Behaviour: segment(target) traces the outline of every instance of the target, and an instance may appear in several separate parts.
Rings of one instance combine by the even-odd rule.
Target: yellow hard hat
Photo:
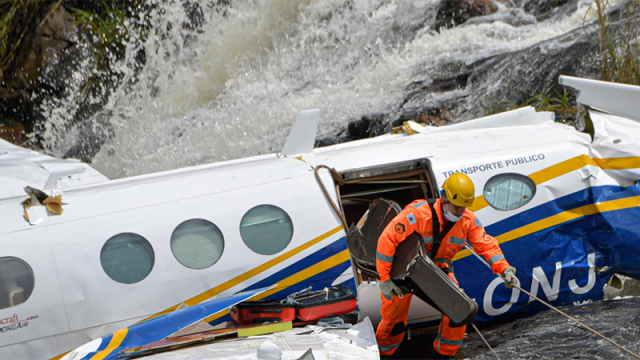
[[[475,188],[471,179],[466,175],[462,173],[454,173],[446,180],[442,187],[449,202],[450,202],[457,206],[464,207],[470,207],[473,203],[475,196]]]

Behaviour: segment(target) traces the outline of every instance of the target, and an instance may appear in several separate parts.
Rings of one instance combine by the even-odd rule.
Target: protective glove
[[[511,267],[509,268],[508,268],[502,273],[502,277],[504,281],[504,285],[509,289],[513,289],[516,284],[517,286],[518,280],[515,274],[516,273],[516,269]]]
[[[384,295],[385,297],[389,299],[393,297],[394,296],[399,296],[401,299],[403,295],[403,291],[390,279],[384,281],[379,283],[379,286],[381,291]]]

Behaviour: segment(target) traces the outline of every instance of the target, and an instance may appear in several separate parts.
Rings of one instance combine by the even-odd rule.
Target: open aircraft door
[[[339,201],[340,216],[347,230],[361,221],[376,199],[383,199],[393,202],[402,208],[416,199],[428,199],[438,197],[439,193],[430,160],[425,158],[417,159],[380,165],[344,170],[339,172],[334,170],[331,171]],[[361,314],[366,314],[371,318],[372,322],[377,324],[380,320],[380,294],[376,281],[376,274],[369,272],[358,266],[352,261],[352,269],[356,283]],[[440,313],[422,300],[414,297],[409,312],[409,321],[421,322],[425,320],[439,320]],[[321,172],[328,174],[326,170]]]
[[[339,204],[341,215],[347,231],[349,227],[359,222],[368,210],[371,204],[378,198],[389,200],[397,204],[402,208],[416,199],[425,199],[438,197],[437,186],[431,168],[430,160],[424,158],[394,163],[353,169],[339,172],[332,171],[333,177],[336,182],[336,190],[340,200]],[[360,271],[355,271],[357,284],[374,278]]]
[[[57,276],[57,271],[46,228],[40,228],[25,230],[2,235],[2,248],[0,252],[0,352],[12,354],[16,359],[33,359],[44,353],[54,353],[58,351],[58,346],[53,335],[68,332],[68,323]],[[10,349],[3,347],[9,344]]]

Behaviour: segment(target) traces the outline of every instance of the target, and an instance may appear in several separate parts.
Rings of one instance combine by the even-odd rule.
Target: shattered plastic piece
[[[331,330],[330,332],[333,334],[337,334],[341,338],[350,342],[362,348],[367,348],[373,346],[377,347],[377,343],[375,338],[375,334],[371,322],[367,316],[363,321],[345,330]]]
[[[25,210],[25,216],[28,222],[32,225],[36,225],[42,222],[47,218],[46,209],[44,206],[32,206],[30,207],[26,207]]]
[[[312,352],[312,350],[310,347],[301,357],[296,360],[315,360],[315,358]]]
[[[47,197],[43,202],[43,203],[51,213],[57,215],[61,215],[63,211],[62,206],[62,199],[61,195],[58,195],[53,197],[51,196]]]
[[[318,321],[317,325],[322,327],[343,328],[349,328],[352,326],[350,325],[345,323],[343,319],[339,317],[334,317],[330,318],[326,318]]]

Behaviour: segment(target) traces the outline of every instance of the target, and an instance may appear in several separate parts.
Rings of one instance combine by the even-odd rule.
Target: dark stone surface
[[[530,317],[480,330],[500,359],[591,359],[595,360],[630,359],[634,357],[555,311],[549,310]],[[563,307],[559,309],[605,336],[611,339],[636,354],[640,353],[640,297],[613,301],[600,301],[584,305]],[[469,330],[469,336],[460,352],[460,357],[476,360],[489,360],[495,358],[475,331]]]
[[[73,74],[77,69],[74,65],[76,59],[82,55],[74,49],[77,37],[77,30],[72,26],[75,20],[64,7],[57,7],[52,4],[34,16],[33,21],[27,25],[30,29],[24,36],[20,46],[15,52],[15,59],[10,70],[4,73],[4,80],[0,89],[0,116],[19,122],[24,126],[26,132],[33,132],[39,123],[44,120],[44,116],[40,112],[39,105],[45,98],[54,98],[62,96],[67,85],[67,78]]]
[[[498,10],[498,7],[490,0],[442,0],[438,9],[435,23],[433,27],[434,30],[439,31],[441,27],[450,28],[461,24],[474,17],[492,14]]]
[[[557,8],[567,4],[571,2],[576,3],[576,0],[527,0],[524,4],[523,8],[527,12],[537,16],[553,11]]]
[[[634,357],[572,321],[552,310],[548,310],[530,317],[479,329],[500,359],[543,359],[560,360],[571,359],[616,360],[630,359]],[[583,305],[558,308],[636,354],[640,353],[640,297],[613,301],[600,301]],[[399,360],[432,359],[438,358],[432,347],[435,333],[412,335],[410,341],[407,335],[392,358]],[[462,347],[453,359],[484,360],[495,360],[496,356],[489,350],[483,340],[472,327],[467,327],[467,334]]]
[[[491,109],[511,107],[507,104],[523,104],[540,90],[554,96],[564,93],[565,88],[557,83],[559,75],[566,75],[590,78],[599,78],[601,70],[598,39],[596,30],[594,26],[584,29],[578,29],[559,38],[549,40],[519,51],[499,55],[467,65],[456,73],[429,81],[419,81],[408,85],[405,98],[399,106],[399,111],[364,116],[349,123],[348,130],[334,137],[326,137],[316,142],[316,146],[324,146],[341,142],[375,136],[385,132],[390,132],[393,127],[400,126],[408,119],[434,126],[439,126],[488,115]],[[433,105],[430,94],[448,92],[459,89],[466,89],[466,93]],[[570,117],[565,120],[581,129],[584,119],[577,119],[574,114],[566,114]],[[575,102],[575,95],[571,94],[571,99]],[[556,44],[568,44],[563,47]]]

